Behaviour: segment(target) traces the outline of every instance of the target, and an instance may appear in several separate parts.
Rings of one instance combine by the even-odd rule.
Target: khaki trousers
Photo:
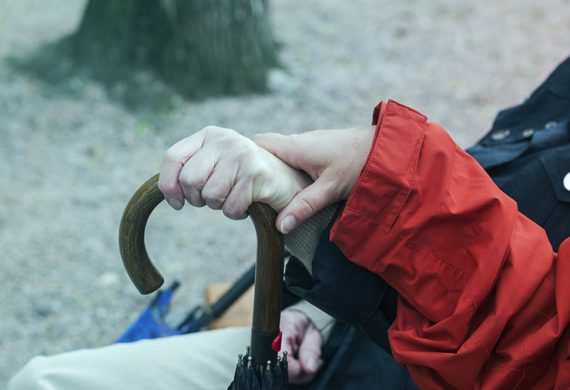
[[[80,350],[47,357],[40,356],[32,359],[13,377],[8,386],[8,390],[128,390],[132,389],[141,390],[208,390],[227,389],[232,380],[239,353],[244,354],[246,346],[250,344],[251,328],[227,328],[223,329],[125,344],[117,344],[101,348]],[[320,236],[336,211],[336,205],[323,210],[285,237],[287,247],[294,256],[301,260],[310,272],[312,268],[311,262]],[[308,315],[326,339],[335,320],[306,302],[302,301],[293,307]]]
[[[8,390],[102,390],[127,390],[131,389],[144,390],[172,390],[205,389],[209,390],[226,389],[232,380],[239,353],[244,354],[250,338],[250,328],[227,328],[223,329],[125,344],[118,344],[95,349],[78,350],[49,357],[35,357],[14,376],[8,386]]]

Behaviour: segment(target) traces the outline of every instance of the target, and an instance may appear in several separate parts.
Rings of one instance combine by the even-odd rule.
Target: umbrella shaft
[[[252,329],[251,340],[251,356],[253,357],[255,365],[264,365],[268,360],[272,362],[276,362],[277,353],[272,348],[272,343],[278,335],[278,331],[270,333],[266,333],[262,332]]]

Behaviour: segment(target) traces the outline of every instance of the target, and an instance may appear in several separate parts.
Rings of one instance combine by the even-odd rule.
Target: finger
[[[302,154],[301,146],[303,144],[297,140],[304,135],[284,135],[276,133],[265,133],[263,134],[256,134],[254,137],[254,142],[258,145],[276,156],[288,165],[297,169],[304,169],[301,158]]]
[[[235,164],[226,164],[222,161],[217,164],[214,168],[200,192],[201,197],[210,208],[216,210],[222,209],[222,207],[234,185],[236,178],[237,169]]]
[[[237,220],[238,219],[243,219],[247,217],[247,209],[252,203],[252,187],[253,185],[251,180],[241,180],[234,186],[228,195],[222,207],[222,210],[225,216],[231,219]]]
[[[286,336],[282,338],[282,346],[281,350],[283,351],[287,351],[289,356],[293,358],[296,358],[299,345],[297,340],[295,336],[293,335],[284,335]]]
[[[281,312],[281,326],[283,334],[282,351],[288,351],[288,367],[289,381],[292,383],[307,383],[312,378],[307,378],[307,374],[303,369],[298,357],[300,335],[304,332],[304,325],[298,312],[285,310]]]
[[[298,313],[286,310],[281,312],[280,324],[282,333],[282,339],[283,347],[282,349],[287,351],[291,357],[296,357],[298,349],[301,336],[304,333],[303,324],[299,323]]]
[[[301,364],[297,358],[291,357],[288,354],[287,360],[288,364],[288,368],[289,380],[292,383],[299,383],[299,380],[302,380],[304,373]]]
[[[306,372],[303,368],[302,364],[298,357],[293,356],[289,353],[287,357],[288,367],[288,378],[290,383],[297,384],[303,384],[308,383],[316,376],[316,372]]]
[[[334,182],[322,176],[315,182],[298,193],[284,209],[282,209],[277,218],[276,223],[277,229],[285,235],[292,231],[298,226],[305,221],[327,206],[335,202],[338,196],[334,190]]]
[[[184,204],[184,194],[179,182],[179,175],[184,165],[202,146],[204,138],[204,131],[199,131],[191,136],[183,139],[175,144],[167,150],[163,159],[160,171],[158,187],[165,197],[168,203],[175,209],[181,209]]]
[[[189,160],[186,163],[182,169],[179,176],[179,180],[184,196],[190,204],[197,207],[201,207],[206,204],[201,194],[203,188],[215,167],[218,156],[212,152],[208,153],[198,152]]]
[[[304,371],[308,373],[316,373],[322,364],[321,355],[322,337],[318,329],[313,326],[309,326],[305,334],[299,349],[299,360]]]

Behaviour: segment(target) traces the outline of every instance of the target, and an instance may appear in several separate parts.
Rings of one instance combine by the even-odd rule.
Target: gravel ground
[[[483,4],[467,0],[404,1],[273,0],[274,28],[283,46],[281,56],[288,72],[276,72],[271,79],[275,90],[271,95],[213,99],[196,103],[173,99],[173,110],[158,112],[128,111],[109,98],[99,86],[84,79],[77,87],[82,93],[67,94],[16,71],[5,60],[20,56],[75,29],[85,2],[77,0],[0,0],[0,175],[4,181],[0,188],[0,386],[32,356],[109,344],[141,310],[149,298],[139,296],[121,268],[116,236],[122,209],[137,186],[157,171],[164,150],[173,142],[210,123],[235,128],[248,136],[261,131],[295,132],[308,129],[368,124],[373,106],[381,99],[393,98],[416,108],[447,127],[460,144],[467,147],[485,132],[497,110],[520,101],[568,54],[570,39],[570,1],[502,0]],[[226,221],[221,214],[201,209],[176,213],[162,206],[150,222],[148,237],[150,252],[169,281],[175,276],[185,282],[176,302],[178,310],[201,301],[205,281],[229,281],[253,261],[255,240],[249,221]]]

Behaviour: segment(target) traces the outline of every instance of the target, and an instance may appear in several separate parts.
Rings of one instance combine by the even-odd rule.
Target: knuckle
[[[223,135],[219,137],[218,137],[215,142],[217,147],[227,152],[229,150],[235,149],[235,140],[231,140],[233,138]]]
[[[212,125],[207,125],[200,131],[202,131],[208,134],[216,133],[220,128],[216,126]]]
[[[168,162],[178,162],[180,159],[177,152],[175,148],[171,147],[172,148],[167,149],[164,155],[163,159]]]
[[[223,205],[222,210],[223,214],[227,217],[234,220],[242,219],[246,218],[246,209],[243,205],[233,202],[228,201]]]
[[[240,142],[236,142],[236,140],[231,140],[232,154],[234,158],[245,159],[249,158],[251,154],[251,150],[246,143]]]
[[[178,187],[177,183],[159,181],[158,185],[158,189],[164,194],[173,194],[177,192],[178,188]]]
[[[202,198],[206,201],[208,205],[212,204],[215,205],[220,204],[226,199],[221,190],[215,189],[217,190],[206,188],[201,193]]]
[[[227,128],[225,128],[213,125],[209,125],[202,129],[206,134],[218,137],[227,136],[232,136],[238,134],[235,130]]]
[[[242,219],[244,218],[242,214],[233,209],[223,208],[222,207],[222,211],[225,216],[230,219],[235,220]]]
[[[251,161],[252,157],[251,151],[249,149],[242,146],[243,147],[235,147],[233,153],[233,158],[236,162],[240,164],[240,165],[249,163]]]
[[[205,184],[205,178],[197,175],[189,174],[184,174],[179,177],[180,184],[185,188],[191,188],[199,190],[203,189],[202,188]]]
[[[163,193],[167,193],[171,192],[171,186],[161,181],[159,181],[158,184],[158,189]]]

